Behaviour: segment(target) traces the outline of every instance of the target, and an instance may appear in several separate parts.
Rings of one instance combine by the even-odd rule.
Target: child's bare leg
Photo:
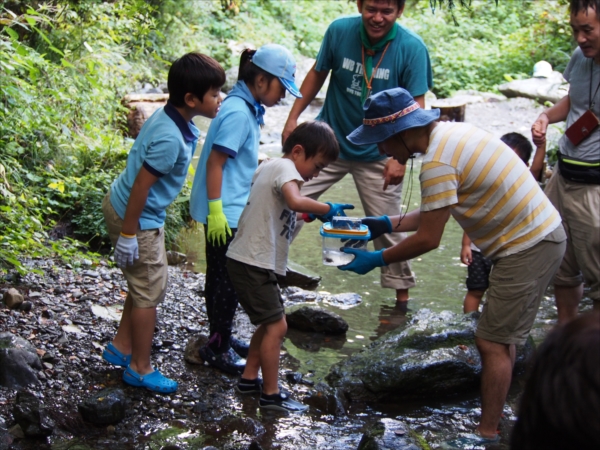
[[[463,312],[468,313],[474,311],[478,311],[481,302],[485,291],[475,290],[468,290],[464,300],[463,307]]]
[[[131,354],[132,348],[132,332],[131,313],[133,305],[133,301],[129,293],[126,298],[118,330],[113,340],[113,345],[122,353],[126,355]]]
[[[265,333],[260,348],[260,360],[263,379],[263,395],[271,395],[279,392],[278,381],[278,375],[280,351],[281,345],[287,331],[287,324],[284,316],[277,321],[264,325],[265,329]]]
[[[260,349],[265,333],[265,325],[259,325],[256,329],[250,341],[249,352],[246,362],[246,365],[242,377],[247,380],[252,380],[257,379],[261,361],[260,356]]]
[[[132,359],[130,365],[131,369],[142,376],[153,371],[150,361],[151,349],[156,321],[156,307],[148,308],[140,308],[132,307],[131,314],[131,328],[132,334],[131,338],[132,348]]]

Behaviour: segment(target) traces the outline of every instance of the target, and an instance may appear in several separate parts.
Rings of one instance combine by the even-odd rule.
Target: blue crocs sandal
[[[131,354],[125,355],[118,350],[111,341],[105,348],[103,352],[102,357],[105,361],[117,366],[126,367],[130,364],[131,360]]]
[[[172,393],[176,391],[178,387],[178,383],[175,381],[165,377],[157,370],[145,375],[140,375],[134,371],[128,365],[123,375],[123,381],[127,384],[137,387],[144,387],[154,392],[163,393]]]

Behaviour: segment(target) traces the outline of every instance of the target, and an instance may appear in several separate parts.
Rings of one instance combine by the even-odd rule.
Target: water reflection
[[[408,302],[399,303],[397,302],[392,305],[385,304],[381,305],[380,311],[378,316],[379,320],[379,324],[374,333],[370,338],[370,340],[375,340],[384,334],[397,328],[405,324],[408,319],[407,315],[409,310],[408,307]]]

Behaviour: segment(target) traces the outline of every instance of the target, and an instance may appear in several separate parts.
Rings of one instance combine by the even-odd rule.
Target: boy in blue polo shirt
[[[177,382],[165,377],[157,370],[153,369],[150,360],[151,347],[156,319],[156,307],[165,298],[168,274],[164,237],[165,211],[179,193],[185,181],[198,138],[199,131],[190,120],[198,114],[212,119],[216,116],[221,104],[220,89],[226,80],[224,70],[213,58],[197,53],[188,53],[173,63],[168,73],[168,86],[170,97],[165,107],[157,110],[144,124],[130,151],[125,169],[113,183],[103,202],[102,207],[110,238],[115,248],[114,257],[117,264],[122,270],[128,284],[128,292],[116,337],[104,350],[103,357],[106,361],[126,368],[122,379],[128,384],[163,393],[171,393],[177,389]]]

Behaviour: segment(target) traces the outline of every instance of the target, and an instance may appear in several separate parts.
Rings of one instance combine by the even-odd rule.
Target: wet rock
[[[27,312],[31,311],[33,305],[32,302],[28,301],[24,301],[19,305],[19,309],[22,311]]]
[[[13,443],[14,439],[13,435],[9,432],[5,430],[0,430],[0,450],[8,450],[11,446],[12,442]]]
[[[324,297],[323,300],[324,302],[335,306],[339,308],[346,309],[355,306],[359,305],[362,301],[362,297],[358,294],[354,293],[340,293],[342,294],[329,295]]]
[[[108,388],[100,391],[88,398],[78,405],[79,412],[85,421],[96,424],[113,424],[122,420],[125,416],[128,404],[128,400],[123,390],[116,388]]]
[[[290,286],[294,286],[308,290],[315,290],[320,283],[321,277],[310,273],[307,269],[300,265],[289,262],[286,271],[286,275],[284,276],[277,275],[278,283],[280,287],[284,288]]]
[[[175,265],[182,264],[187,262],[187,255],[178,252],[172,251],[167,251],[167,257],[168,265]]]
[[[293,286],[289,286],[282,289],[282,295],[284,298],[285,304],[289,306],[294,304],[310,302],[315,302],[320,299],[320,295],[315,292],[302,289],[298,287]]]
[[[10,288],[5,292],[3,296],[3,300],[7,307],[11,309],[15,309],[19,307],[23,303],[24,299],[23,295],[15,288]]]
[[[344,416],[348,407],[348,402],[340,389],[333,388],[322,382],[320,382],[315,387],[303,400],[304,403],[313,407],[320,411],[323,414],[339,416]]]
[[[0,450],[8,450],[14,440],[14,436],[8,431],[5,421],[1,416],[0,418]]]
[[[38,384],[37,372],[41,370],[42,366],[35,348],[26,340],[9,332],[0,333],[0,385],[12,389],[20,389]]]
[[[244,434],[251,437],[258,437],[265,433],[265,427],[258,421],[249,417],[242,417],[229,415],[222,418],[217,422],[206,427],[205,428],[205,432],[210,435],[227,435],[236,432],[240,434]]]
[[[184,353],[184,358],[187,363],[194,364],[203,365],[204,363],[203,359],[200,357],[198,352],[201,347],[205,346],[208,341],[208,337],[205,335],[199,335],[193,337],[189,339],[186,345]]]
[[[302,382],[302,378],[303,378],[302,374],[298,372],[287,372],[285,375],[287,381],[293,384],[297,384]]]
[[[33,437],[42,437],[51,435],[55,425],[53,421],[47,413],[43,405],[33,393],[26,391],[20,391],[17,395],[13,413],[14,418],[21,428],[26,436]]]
[[[286,318],[287,322],[290,327],[305,331],[315,331],[330,334],[341,334],[346,332],[348,328],[348,323],[340,316],[323,308],[310,306],[302,306],[294,311],[286,314]]]
[[[422,450],[423,448],[420,444],[414,433],[407,433],[408,429],[406,425],[399,421],[391,419],[383,419],[378,421],[364,433],[356,450]]]
[[[474,342],[474,334],[478,315],[460,315],[446,311],[438,314],[424,309],[417,312],[405,329],[392,331],[386,334],[376,341],[368,348],[333,366],[326,378],[330,385],[341,388],[347,397],[354,401],[394,401],[412,398],[426,398],[452,396],[459,392],[477,389],[481,372],[481,361]],[[515,373],[522,371],[525,360],[534,347],[531,338],[527,345],[518,347]]]
[[[8,430],[8,433],[13,437],[17,439],[24,439],[25,435],[20,425],[16,424]]]

